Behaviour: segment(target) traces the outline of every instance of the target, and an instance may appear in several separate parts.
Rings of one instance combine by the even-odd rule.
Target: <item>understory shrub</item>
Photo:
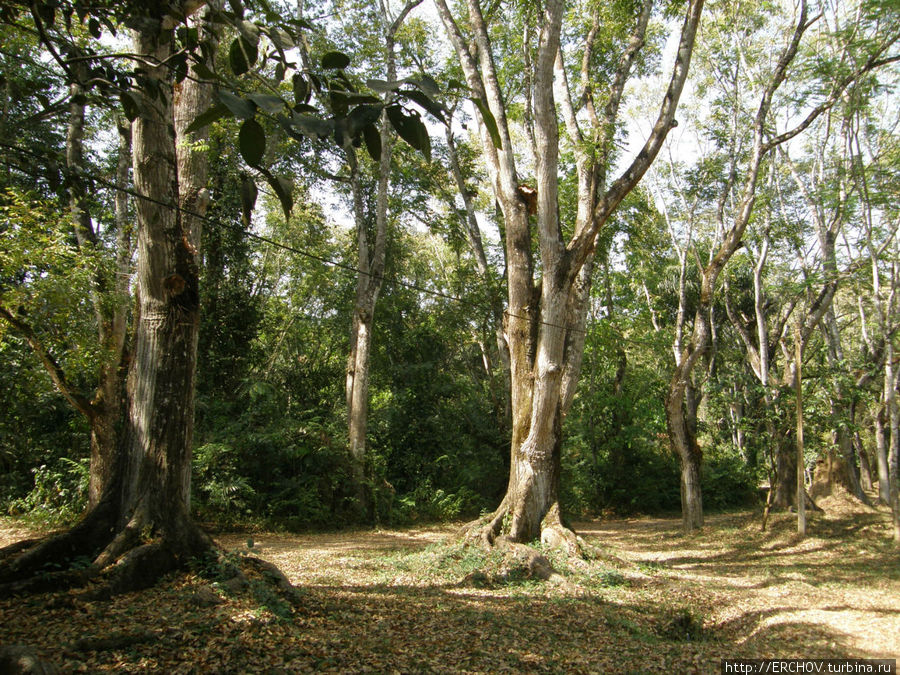
[[[50,464],[43,464],[33,469],[34,483],[33,487],[25,496],[11,501],[7,508],[9,515],[23,515],[45,526],[59,526],[73,521],[83,512],[87,502],[89,479],[89,458],[74,460],[62,456]]]

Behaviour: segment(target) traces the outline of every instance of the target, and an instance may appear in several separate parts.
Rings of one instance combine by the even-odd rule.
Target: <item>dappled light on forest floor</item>
[[[190,573],[169,578],[155,588],[103,602],[88,601],[71,592],[41,595],[0,603],[0,644],[23,643],[67,671],[262,672],[567,672],[719,672],[720,659],[729,657],[894,658],[900,654],[900,571],[888,536],[886,512],[812,518],[808,539],[797,541],[791,515],[774,516],[769,532],[760,533],[758,513],[711,515],[699,535],[682,536],[679,519],[647,518],[579,523],[576,528],[589,546],[588,559],[576,562],[545,552],[567,583],[553,584],[510,576],[473,581],[472,570],[490,563],[492,554],[465,549],[446,539],[456,531],[451,525],[415,530],[293,535],[264,533],[219,535],[217,540],[233,562],[252,554],[275,563],[300,590],[291,603],[251,577],[249,591],[216,582],[215,570],[198,563]],[[0,545],[28,534],[7,520],[0,526]],[[854,526],[867,517],[865,536]]]

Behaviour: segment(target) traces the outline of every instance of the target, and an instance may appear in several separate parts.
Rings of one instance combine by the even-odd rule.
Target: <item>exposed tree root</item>
[[[456,536],[467,544],[485,549],[502,551],[506,562],[501,570],[477,570],[464,579],[463,584],[488,584],[505,580],[507,576],[566,584],[564,578],[554,570],[548,558],[539,551],[527,545],[528,542],[518,540],[507,530],[512,519],[512,514],[507,496],[496,511],[473,521],[462,527]],[[558,504],[554,504],[545,516],[540,525],[540,541],[543,546],[563,552],[574,562],[584,557],[584,546],[580,537],[562,521]]]
[[[575,532],[564,523],[558,504],[554,504],[541,523],[541,542],[546,546],[562,550],[571,557],[583,557],[582,542]]]
[[[0,551],[0,597],[78,588],[94,583],[94,587],[85,593],[89,597],[99,599],[152,586],[163,575],[186,567],[189,560],[214,549],[212,540],[188,519],[181,520],[177,527],[155,531],[145,518],[133,518],[125,528],[116,528],[105,509],[98,507],[70,530],[32,542],[27,547],[15,544]]]
[[[71,567],[80,563],[82,567],[91,562],[101,542],[108,538],[111,530],[109,515],[101,506],[90,512],[78,523],[69,530],[37,540],[29,540],[26,545],[20,542],[0,550],[0,587],[16,581],[23,581],[28,578]]]
[[[34,651],[23,645],[6,645],[0,647],[0,673],[9,674],[55,675],[61,671],[53,663],[40,659]]]

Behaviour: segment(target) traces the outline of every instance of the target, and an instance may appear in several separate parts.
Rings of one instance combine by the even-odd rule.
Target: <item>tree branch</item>
[[[678,51],[669,84],[656,122],[649,137],[640,152],[621,176],[616,179],[596,205],[593,212],[594,217],[589,226],[575,236],[567,248],[573,255],[576,268],[580,265],[592,249],[598,231],[621,201],[637,184],[655,159],[670,129],[678,124],[674,118],[689,68],[696,35],[704,2],[700,0],[691,0],[682,28]]]
[[[18,317],[4,306],[0,304],[0,317],[4,318],[11,326],[24,336],[47,371],[56,387],[72,406],[90,420],[97,414],[89,399],[75,392],[68,380],[61,366],[42,343],[29,323]]]

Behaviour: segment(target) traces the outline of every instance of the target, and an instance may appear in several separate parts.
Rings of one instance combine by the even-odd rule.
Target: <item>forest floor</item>
[[[529,581],[498,557],[442,541],[455,531],[449,525],[392,531],[357,531],[326,534],[219,534],[216,539],[235,561],[250,553],[275,563],[300,590],[290,604],[259,579],[239,593],[216,581],[217,564],[201,564],[150,589],[104,602],[86,601],[73,592],[47,594],[0,602],[0,644],[25,644],[66,672],[285,673],[303,672],[446,673],[719,673],[722,658],[898,658],[900,654],[900,556],[890,541],[887,511],[825,503],[826,513],[812,516],[807,539],[797,539],[793,516],[774,515],[768,533],[760,532],[760,514],[747,512],[711,515],[700,535],[682,536],[679,518],[646,518],[588,521],[575,526],[593,552],[587,560],[572,564],[548,554],[560,575],[550,582]],[[18,523],[0,519],[0,546],[30,534]]]

